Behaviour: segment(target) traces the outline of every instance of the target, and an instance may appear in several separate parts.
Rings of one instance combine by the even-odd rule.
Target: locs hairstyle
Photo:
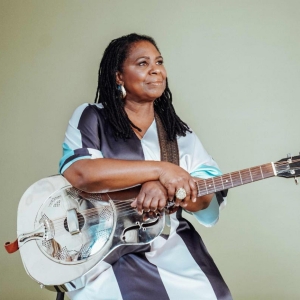
[[[112,40],[104,52],[100,65],[98,75],[98,85],[95,99],[95,103],[102,103],[106,113],[106,118],[110,123],[114,130],[115,138],[129,139],[134,134],[132,128],[133,127],[139,130],[141,130],[129,120],[124,108],[124,100],[116,82],[116,72],[118,71],[122,72],[123,64],[129,53],[131,46],[135,43],[141,41],[147,41],[154,45],[159,52],[159,50],[153,38],[149,37],[149,36],[133,33],[128,35]],[[162,95],[154,101],[154,107],[155,111],[160,118],[165,129],[169,140],[175,140],[177,135],[180,136],[185,136],[189,128],[177,115],[172,104],[172,95],[166,80],[166,88]]]

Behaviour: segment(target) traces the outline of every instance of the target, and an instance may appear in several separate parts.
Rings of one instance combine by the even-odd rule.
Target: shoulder
[[[191,131],[187,131],[185,136],[177,136],[178,145],[181,144],[187,144],[192,145],[196,142],[200,140],[199,139],[195,133],[191,128],[188,129]]]
[[[74,120],[79,120],[83,118],[90,117],[88,118],[99,116],[100,112],[103,108],[103,105],[101,104],[95,104],[85,103],[83,104],[82,104],[75,109],[71,118],[71,120],[76,121]]]
[[[101,111],[103,109],[103,105],[100,103],[83,103],[75,109],[74,114],[81,114],[86,111],[92,113],[97,111]]]
[[[179,150],[187,154],[193,155],[206,157],[207,153],[202,143],[199,139],[195,132],[190,129],[192,131],[190,132],[186,132],[186,136],[181,136],[177,138]]]

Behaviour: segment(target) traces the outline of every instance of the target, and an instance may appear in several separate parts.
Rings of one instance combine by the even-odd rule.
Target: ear
[[[118,72],[117,70],[116,75],[116,83],[119,85],[124,85],[124,83],[122,79],[122,75],[119,70]]]

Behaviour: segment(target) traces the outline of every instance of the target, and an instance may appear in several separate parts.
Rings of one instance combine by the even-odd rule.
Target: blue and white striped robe
[[[181,216],[182,208],[170,216],[171,222],[170,236],[159,236],[150,245],[136,246],[124,246],[118,248],[84,275],[87,283],[85,287],[68,293],[69,297],[74,300],[110,300],[114,299],[135,300],[148,300],[152,299],[165,300],[169,299],[174,300],[186,299],[191,300],[228,300],[232,299],[230,292],[221,275],[198,233],[190,223]],[[160,149],[155,120],[151,125],[141,140],[135,136],[128,140],[115,140],[109,122],[105,121],[103,108],[101,104],[83,104],[75,110],[67,129],[63,146],[63,156],[60,161],[60,170],[62,174],[71,164],[80,159],[109,158],[132,160],[160,160]],[[180,159],[180,166],[195,177],[207,178],[221,174],[216,163],[207,153],[195,134],[187,132],[186,137],[178,137],[178,143]],[[219,208],[225,205],[225,193],[218,193],[208,208],[193,214],[200,223],[206,226],[213,226],[219,219]]]

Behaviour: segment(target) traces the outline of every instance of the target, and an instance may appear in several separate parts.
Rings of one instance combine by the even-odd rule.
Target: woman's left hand
[[[144,212],[154,211],[158,210],[162,210],[166,205],[168,197],[166,188],[159,182],[161,181],[149,181],[143,184],[142,183],[141,189],[138,195],[134,201],[132,202],[131,206],[137,209],[138,213],[142,214],[144,210]]]

